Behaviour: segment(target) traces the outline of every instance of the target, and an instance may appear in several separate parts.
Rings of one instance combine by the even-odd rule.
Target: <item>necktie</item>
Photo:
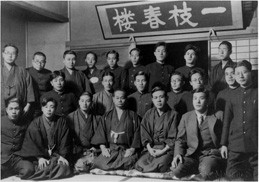
[[[203,123],[204,119],[202,115],[200,115],[199,120],[199,125],[201,125]]]

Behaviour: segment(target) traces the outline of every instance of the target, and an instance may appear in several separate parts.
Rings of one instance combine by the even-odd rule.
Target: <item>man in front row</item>
[[[217,178],[217,174],[224,164],[219,151],[222,125],[222,118],[223,114],[222,112],[218,112],[215,114],[209,111],[208,110],[208,103],[209,93],[206,89],[202,88],[197,89],[193,90],[193,105],[195,110],[188,112],[182,116],[182,118],[178,127],[178,132],[177,139],[175,145],[174,158],[172,162],[172,167],[173,173],[175,177],[180,178],[190,174],[194,174],[198,173],[200,174],[194,176],[194,180],[195,178],[205,180],[211,180]]]

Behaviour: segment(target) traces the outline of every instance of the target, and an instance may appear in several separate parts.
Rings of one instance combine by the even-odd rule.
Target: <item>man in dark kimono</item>
[[[63,62],[65,66],[61,71],[65,74],[66,86],[65,90],[66,90],[69,92],[73,92],[78,99],[82,93],[86,91],[92,93],[92,89],[90,83],[90,82],[83,72],[75,69],[75,65],[77,56],[75,52],[70,50],[68,50],[64,52],[63,57]]]
[[[5,111],[5,105],[10,99],[14,98],[18,98],[21,102],[21,107],[23,111],[24,114],[29,114],[30,112],[31,104],[35,101],[35,97],[33,87],[32,78],[24,68],[20,67],[15,64],[15,61],[18,55],[18,49],[15,45],[9,44],[5,45],[2,53],[3,59],[3,61],[1,73],[1,114],[2,116],[6,114]]]
[[[130,94],[131,94],[137,91],[137,89],[135,85],[135,74],[136,74],[140,71],[144,71],[145,73],[145,66],[141,65],[140,60],[141,62],[141,58],[142,58],[140,49],[136,48],[132,48],[134,49],[131,49],[129,55],[130,53],[130,60],[132,64],[132,66],[127,69],[127,84],[126,89],[127,87],[127,93]],[[147,82],[147,77],[146,80]]]
[[[33,85],[35,96],[35,101],[32,106],[34,110],[34,116],[38,116],[38,113],[39,115],[41,110],[40,101],[40,97],[45,93],[51,90],[52,88],[50,81],[51,71],[47,69],[44,68],[46,63],[46,56],[44,53],[40,52],[37,52],[33,54],[32,67],[30,67],[26,69],[29,73],[31,76],[33,81]]]
[[[92,101],[92,94],[88,92],[84,92],[80,97],[79,102],[78,100],[79,106],[79,108],[75,111],[69,114],[68,116],[69,126],[72,134],[73,142],[73,155],[70,156],[70,160],[74,166],[75,172],[88,172],[91,167],[96,150],[95,146],[91,144],[91,140],[93,136],[95,133],[100,117],[95,115],[91,109]]]
[[[25,133],[29,123],[28,121],[21,117],[22,107],[21,109],[19,101],[17,98],[13,98],[8,101],[6,109],[7,116],[1,117],[1,179],[14,175],[18,175],[22,179],[26,179],[34,174],[34,166],[28,161],[24,160],[19,156],[14,153],[21,149],[24,138]]]
[[[215,107],[217,111],[219,110],[224,112],[226,103],[227,101],[231,96],[233,93],[231,92],[239,87],[239,85],[235,79],[235,71],[233,67],[229,66],[225,68],[225,78],[226,82],[228,85],[228,87],[223,90],[220,91],[217,96],[215,103]]]
[[[170,75],[173,73],[174,69],[171,65],[165,63],[166,56],[167,54],[166,43],[164,42],[158,42],[155,47],[154,54],[156,58],[156,62],[148,64],[146,67],[146,73],[148,74],[149,80],[149,87],[148,91],[151,92],[151,90],[154,84],[155,84],[158,82],[162,83],[166,88],[168,92],[170,89]]]
[[[228,177],[234,180],[253,180],[258,181],[258,88],[254,87],[251,74],[252,66],[250,62],[244,60],[237,63],[237,67],[235,69],[235,75],[236,81],[241,85],[237,89],[233,90],[229,98],[225,107],[223,127],[221,142],[222,147],[221,150],[222,157],[228,159],[226,173]]]
[[[221,136],[222,126],[223,113],[221,112],[215,113],[208,110],[208,105],[209,93],[206,89],[198,88],[193,91],[193,102],[194,110],[187,113],[183,115],[179,125],[178,130],[177,139],[175,143],[174,155],[174,159],[172,162],[172,169],[173,173],[177,178],[181,178],[187,175],[199,173],[191,180],[212,180],[218,177],[219,171],[224,169],[224,163],[221,157],[219,147],[220,149],[220,140]]]
[[[63,178],[71,176],[71,172],[68,161],[66,159],[71,150],[71,138],[69,134],[69,128],[66,119],[58,116],[54,114],[57,106],[57,102],[52,98],[44,98],[41,103],[43,115],[35,118],[29,126],[26,133],[22,148],[18,154],[23,157],[32,162],[36,168],[36,173],[28,179],[35,180],[46,180]]]
[[[177,127],[179,119],[176,111],[171,110],[167,103],[168,98],[166,91],[162,87],[156,86],[152,91],[152,99],[154,107],[146,112],[141,123],[141,138],[142,144],[145,148],[142,155],[138,161],[135,166],[136,169],[142,172],[165,172],[169,171],[171,163],[173,159],[173,153],[174,145],[177,133]]]
[[[113,100],[115,105],[115,108],[105,114],[99,124],[96,132],[92,140],[92,144],[96,145],[100,145],[101,153],[94,161],[94,168],[98,168],[104,170],[127,170],[132,169],[138,157],[137,155],[137,151],[141,146],[139,128],[140,123],[139,118],[135,112],[128,110],[124,109],[125,102],[126,98],[125,92],[121,90],[118,90],[114,92]]]
[[[138,71],[134,76],[135,80],[134,83],[137,89],[137,91],[130,95],[129,94],[127,102],[129,109],[130,109],[137,113],[142,119],[147,110],[149,110],[152,106],[151,94],[150,93],[146,93],[147,79],[147,75],[142,71]]]
[[[123,67],[118,66],[119,57],[119,53],[117,51],[113,50],[107,52],[106,57],[108,65],[103,69],[102,74],[105,73],[110,72],[114,74],[114,81],[113,90],[120,89],[124,89],[126,85],[127,74],[126,69],[125,71]]]
[[[112,100],[113,89],[114,79],[114,74],[110,72],[106,72],[108,73],[103,73],[102,78],[102,80],[103,90],[93,95],[93,112],[97,115],[103,115],[114,108],[114,104]]]
[[[184,86],[184,90],[188,91],[192,90],[192,88],[189,82],[190,78],[189,79],[189,74],[192,69],[197,68],[197,61],[199,56],[200,50],[200,48],[191,44],[189,44],[185,47],[184,52],[185,66],[178,68],[175,70],[183,74],[184,78],[185,85]]]
[[[101,77],[101,70],[98,70],[96,66],[97,61],[97,57],[96,53],[90,51],[86,54],[85,61],[87,65],[87,68],[83,72],[89,80],[91,83],[93,87],[94,91],[93,93],[96,93],[102,90]]]
[[[224,69],[228,66],[235,66],[235,63],[231,60],[230,56],[232,52],[232,45],[231,43],[227,41],[224,41],[220,43],[218,50],[219,52],[219,56],[221,60],[217,65],[213,67],[211,71],[209,83],[211,88],[211,90],[215,96],[216,97],[219,91],[220,91],[227,87],[227,85],[224,79]]]
[[[55,110],[55,114],[61,116],[65,116],[70,113],[76,110],[77,106],[77,99],[75,95],[71,92],[67,91],[65,85],[68,83],[65,83],[65,76],[63,72],[59,71],[54,71],[51,75],[51,85],[53,86],[53,90],[50,91],[41,96],[41,102],[43,98],[53,98],[59,103],[56,108]]]

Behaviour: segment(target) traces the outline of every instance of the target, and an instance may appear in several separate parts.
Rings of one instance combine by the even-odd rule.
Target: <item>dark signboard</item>
[[[96,6],[100,21],[104,36],[104,38],[112,38],[129,37],[130,35],[139,36],[157,35],[166,34],[176,34],[183,33],[207,31],[212,28],[215,30],[238,29],[243,28],[241,1],[177,1],[147,2],[137,2],[102,5],[98,5]]]

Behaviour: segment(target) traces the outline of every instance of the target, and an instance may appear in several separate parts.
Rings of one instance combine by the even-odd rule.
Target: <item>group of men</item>
[[[219,46],[220,63],[212,68],[207,84],[205,71],[196,66],[200,52],[198,47],[190,44],[185,47],[184,53],[185,65],[175,70],[170,64],[166,63],[167,49],[166,43],[160,42],[156,44],[154,52],[156,61],[145,66],[141,64],[141,51],[137,48],[133,48],[130,52],[131,65],[126,68],[118,66],[119,56],[118,52],[113,50],[106,53],[107,65],[103,70],[96,69],[97,55],[89,51],[84,58],[88,68],[82,72],[74,68],[77,56],[75,52],[70,50],[64,52],[63,58],[64,68],[52,72],[44,68],[46,63],[46,55],[40,51],[33,54],[32,67],[25,69],[14,64],[18,54],[18,49],[15,45],[9,44],[4,47],[2,54],[3,59],[1,80],[1,179],[16,174],[23,179],[32,179],[36,180],[53,179],[68,177],[76,173],[87,172],[91,169],[98,168],[105,170],[124,170],[135,169],[142,172],[167,172],[172,171],[173,176],[178,179],[191,174],[196,174],[193,179],[210,180],[224,176],[230,179],[249,180],[258,180],[258,88],[252,81],[252,68],[251,63],[245,60],[235,63],[231,60],[232,44],[224,40]]]

